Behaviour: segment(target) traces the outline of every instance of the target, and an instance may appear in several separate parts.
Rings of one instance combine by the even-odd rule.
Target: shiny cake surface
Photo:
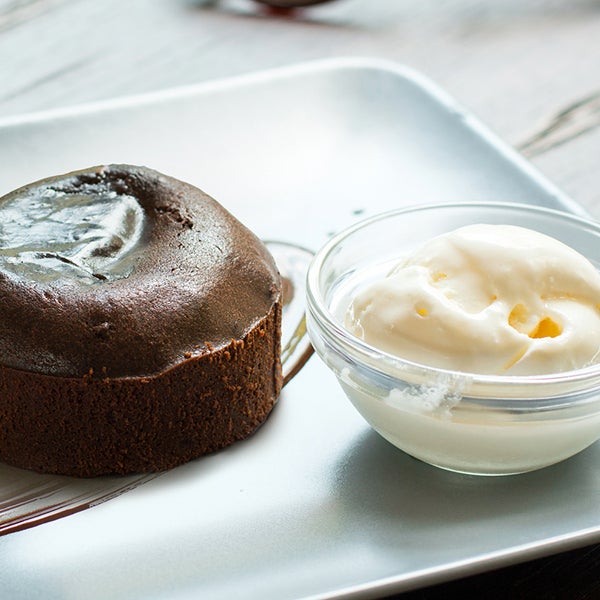
[[[218,349],[243,338],[254,325],[266,315],[281,294],[278,270],[264,245],[217,202],[193,186],[143,167],[113,165],[98,167],[47,179],[18,189],[0,200],[0,355],[4,367],[64,377],[96,376],[113,378],[150,376],[163,372],[187,358]]]

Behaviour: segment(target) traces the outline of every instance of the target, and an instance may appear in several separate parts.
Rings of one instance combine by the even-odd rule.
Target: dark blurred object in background
[[[277,8],[288,8],[290,9],[320,4],[333,1],[334,0],[256,0],[254,1],[270,7]]]

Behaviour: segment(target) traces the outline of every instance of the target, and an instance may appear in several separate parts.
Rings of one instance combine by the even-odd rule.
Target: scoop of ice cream
[[[535,231],[515,226],[478,224],[464,227],[431,240],[398,265],[384,278],[368,285],[357,293],[346,312],[345,325],[348,330],[372,346],[405,359],[438,368],[483,374],[529,375],[555,373],[584,367],[600,360],[600,274],[588,260],[573,249],[553,238]]]

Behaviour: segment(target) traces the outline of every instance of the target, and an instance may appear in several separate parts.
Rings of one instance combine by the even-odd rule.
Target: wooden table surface
[[[183,0],[0,0],[0,117],[194,83],[324,57],[363,56],[387,58],[409,65],[433,79],[512,145],[521,150],[543,173],[597,218],[600,214],[600,0],[340,0],[287,15],[273,14],[250,0],[224,0],[214,2]],[[445,597],[453,593],[463,597],[512,598],[600,598],[600,544],[402,595],[396,597],[428,599]]]

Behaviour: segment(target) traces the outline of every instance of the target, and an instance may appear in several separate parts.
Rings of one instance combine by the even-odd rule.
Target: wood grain
[[[223,0],[217,3],[186,0],[98,0],[4,0],[0,1],[0,116],[15,114],[166,88],[324,57],[355,55],[377,56],[408,64],[436,81],[510,143],[524,150],[538,167],[596,216],[600,217],[600,170],[592,168],[589,151],[597,145],[600,50],[600,2],[596,0],[505,0],[499,4],[469,0],[453,0],[441,3],[434,0],[341,0],[297,12],[293,18],[273,17],[252,0]],[[573,138],[586,138],[562,148]]]

